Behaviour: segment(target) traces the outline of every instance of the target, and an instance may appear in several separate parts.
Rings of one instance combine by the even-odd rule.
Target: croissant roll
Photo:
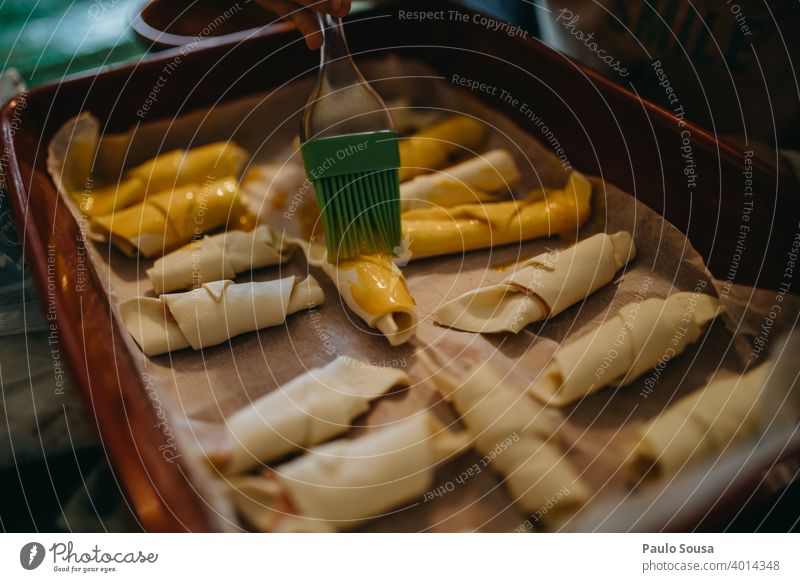
[[[510,188],[520,180],[520,173],[512,156],[505,150],[497,149],[438,172],[421,175],[402,184],[400,190],[402,211],[431,206],[451,207],[470,203],[495,201],[509,193]]]
[[[504,384],[501,378],[486,365],[474,368],[460,378],[436,367],[428,357],[423,355],[421,359],[432,375],[431,379],[440,391],[453,405],[459,414],[477,450],[487,459],[491,459],[489,466],[494,472],[502,476],[515,502],[529,515],[541,510],[553,496],[562,491],[569,491],[561,502],[560,512],[579,507],[589,499],[589,492],[567,460],[554,439],[554,426],[542,413],[542,407],[525,394],[518,394]]]
[[[530,393],[543,402],[557,406],[565,406],[606,386],[628,384],[663,361],[677,356],[701,337],[704,326],[720,314],[721,306],[717,298],[699,293],[681,292],[664,299],[654,298],[626,305],[597,329],[559,348],[550,364],[530,389]]]
[[[133,257],[140,254],[146,257],[160,256],[166,252],[189,242],[205,233],[234,222],[244,214],[244,209],[239,199],[236,180],[231,177],[204,185],[192,185],[150,196],[141,204],[92,219],[91,226],[94,233],[101,238],[110,239],[113,244],[127,255]]]
[[[379,517],[405,503],[409,503],[423,496],[432,487],[435,467],[465,450],[468,438],[463,434],[449,431],[428,411],[356,438],[337,440],[323,445],[260,476],[235,477],[229,480],[231,498],[247,523],[261,531],[295,532],[304,531],[327,532],[350,529],[369,519]]]
[[[278,389],[254,401],[227,419],[225,444],[211,456],[212,462],[225,473],[232,474],[243,472],[264,463],[268,463],[294,451],[303,450],[346,432],[355,418],[367,412],[370,402],[399,384],[408,385],[409,379],[403,371],[387,367],[378,367],[346,357],[340,357],[322,368],[312,369]]]
[[[157,260],[147,273],[157,294],[183,289],[196,288],[204,283],[225,279],[231,279],[238,273],[284,263],[289,259],[293,243],[293,239],[276,233],[266,225],[261,225],[250,231],[230,231],[206,237]]]
[[[301,242],[310,265],[321,268],[336,286],[342,298],[349,308],[372,328],[377,329],[384,335],[392,346],[402,345],[414,337],[419,319],[415,302],[409,292],[405,278],[401,271],[387,255],[379,254],[362,256],[334,263],[328,263],[326,250],[316,245]]]
[[[237,335],[284,323],[288,315],[319,305],[324,301],[324,295],[317,281],[311,276],[302,281],[293,276],[283,279],[265,282],[234,283],[228,280],[208,283],[192,291],[163,295],[158,298],[139,297],[123,301],[119,306],[121,316],[130,334],[146,355],[154,356],[189,347],[195,350],[219,344]]]
[[[436,323],[461,330],[484,333],[519,332],[527,325],[556,315],[611,282],[618,270],[634,257],[636,252],[630,233],[622,231],[612,235],[600,233],[557,253],[543,253],[520,263],[513,274],[500,283],[468,292],[442,305],[434,312]]]
[[[142,202],[149,193],[157,193],[192,184],[203,184],[230,176],[237,176],[248,156],[247,152],[232,142],[218,142],[188,150],[175,150],[162,154],[127,171],[120,183],[83,191],[77,191],[73,193],[81,211],[91,217],[108,214]]]
[[[633,453],[628,462],[631,476],[637,481],[644,479],[654,479],[674,474],[685,464],[695,459],[722,451],[736,442],[757,436],[763,424],[761,398],[769,365],[764,364],[741,376],[716,377],[706,387],[680,399],[641,429]]]
[[[518,200],[481,204],[469,204],[448,208],[428,208],[412,210],[402,214],[403,237],[410,250],[412,260],[426,257],[458,253],[558,234],[573,233],[589,218],[592,189],[591,183],[577,172],[573,172],[566,187],[562,190],[550,190],[543,199],[534,197]]]
[[[401,182],[431,171],[445,167],[452,156],[457,153],[464,150],[473,150],[479,146],[487,134],[487,130],[484,124],[470,117],[455,115],[418,132],[412,136],[399,140],[401,167],[399,171],[399,178]]]

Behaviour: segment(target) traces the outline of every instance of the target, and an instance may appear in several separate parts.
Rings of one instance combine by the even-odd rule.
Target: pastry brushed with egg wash
[[[217,142],[211,144],[187,150],[174,150],[160,155],[128,170],[119,184],[113,184],[87,190],[74,191],[72,195],[81,210],[90,217],[101,216],[142,202],[148,194],[157,193],[193,184],[203,184],[231,176],[237,176],[248,157],[247,152],[232,142]]]
[[[402,272],[386,254],[366,255],[333,263],[328,262],[326,250],[320,246],[301,242],[310,265],[320,268],[333,281],[346,305],[372,328],[377,329],[384,335],[392,346],[398,346],[407,342],[415,335],[418,318],[415,301],[410,294]]]
[[[201,235],[229,224],[234,224],[246,214],[239,199],[236,180],[232,177],[206,184],[196,184],[149,196],[143,203],[91,219],[92,232],[102,239],[109,240],[126,255],[133,257],[140,254],[146,257],[159,256],[196,238]]]
[[[531,239],[575,232],[589,218],[592,189],[591,183],[579,173],[573,171],[565,189],[545,191],[544,200],[539,196],[532,196],[525,199],[482,204],[467,204],[450,208],[422,208],[402,213],[403,238],[409,248],[412,260],[422,258],[493,247]]]
[[[487,132],[486,126],[476,119],[461,115],[454,115],[432,125],[409,137],[400,139],[399,144],[401,166],[399,170],[399,177],[402,182],[410,179],[415,176],[443,168],[447,165],[451,157],[463,152],[470,152],[479,146],[486,136]]]

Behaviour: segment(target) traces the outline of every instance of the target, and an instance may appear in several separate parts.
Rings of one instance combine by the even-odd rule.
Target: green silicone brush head
[[[366,254],[383,253],[392,254],[401,244],[400,205],[398,168],[400,164],[396,132],[391,130],[322,138],[302,143],[302,152],[307,175],[314,185],[316,197],[322,217],[329,259],[333,262]]]
[[[324,36],[318,79],[304,112],[300,132],[302,153],[308,178],[313,183],[323,222],[328,251],[328,260],[332,262],[361,255],[383,252],[391,255],[401,244],[400,210],[398,169],[400,165],[399,148],[391,117],[382,99],[364,78],[353,62],[345,38],[341,21],[320,12],[317,16]]]

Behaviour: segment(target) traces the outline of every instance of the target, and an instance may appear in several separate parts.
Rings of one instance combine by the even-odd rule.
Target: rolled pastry
[[[409,98],[404,96],[391,99],[386,102],[387,108],[391,113],[392,118],[396,130],[402,134],[411,132],[433,124],[441,115],[440,111],[426,108],[422,106],[414,106]]]
[[[176,247],[187,243],[205,233],[223,226],[238,219],[244,211],[237,194],[237,182],[233,177],[202,185],[192,185],[150,196],[141,204],[92,219],[91,226],[94,233],[102,238],[110,239],[115,246],[129,256],[136,256],[137,252],[147,257],[157,256]]]
[[[412,210],[402,214],[403,237],[410,246],[411,258],[415,259],[461,252],[576,231],[589,218],[592,188],[591,183],[579,173],[573,171],[564,190],[550,190],[543,199],[530,197],[526,199],[483,204],[469,204],[448,208],[428,208]]]
[[[599,233],[560,252],[543,253],[519,264],[514,273],[500,283],[469,292],[443,305],[434,312],[436,323],[462,330],[483,333],[518,332],[531,323],[555,316],[610,282],[618,270],[635,257],[636,251],[630,233],[622,231],[612,235]]]
[[[306,254],[309,264],[321,268],[335,284],[342,298],[349,308],[372,328],[377,329],[384,335],[392,346],[398,346],[407,342],[415,335],[418,318],[415,301],[410,294],[402,272],[387,255],[380,254],[358,257],[333,264],[328,262],[326,250],[320,246],[299,242]]]
[[[690,345],[698,340],[705,325],[719,314],[721,307],[717,298],[698,293],[682,292],[671,295],[666,299],[654,298],[626,305],[597,329],[559,348],[550,364],[530,389],[530,393],[544,403],[557,406],[565,406],[608,385],[626,385],[663,361],[667,361],[679,355]]]
[[[245,271],[285,263],[289,258],[293,239],[276,233],[266,225],[261,225],[252,231],[230,231],[206,237],[155,261],[154,266],[146,271],[153,285],[155,293],[159,295],[170,291],[195,288],[205,283],[225,279],[231,279],[237,274]]]
[[[507,194],[512,186],[518,182],[520,174],[513,157],[506,150],[496,149],[444,170],[440,172],[422,175],[402,184],[400,190],[402,211],[433,206],[450,207],[479,202],[494,201]]]
[[[473,150],[478,147],[483,140],[487,132],[485,125],[473,118],[460,115],[454,115],[418,132],[410,137],[400,139],[399,143],[401,166],[399,170],[399,177],[402,182],[421,174],[445,167],[452,156],[463,150]]]
[[[192,184],[202,184],[221,179],[227,176],[237,176],[247,158],[247,152],[232,142],[218,142],[188,150],[174,150],[156,157],[128,170],[120,183],[99,188],[75,191],[73,195],[80,209],[86,214],[93,217],[110,213],[142,202],[149,193],[156,193]]]
[[[346,432],[354,419],[368,410],[370,401],[387,392],[392,387],[410,382],[403,371],[394,368],[378,367],[348,358],[340,357],[322,368],[313,369],[278,389],[264,396],[232,415],[226,422],[226,445],[211,457],[212,462],[225,473],[231,474],[243,472],[264,463],[269,463],[291,452],[305,449]]]
[[[304,192],[313,192],[311,185],[308,181],[303,166],[292,162],[288,162],[281,164],[261,164],[252,166],[245,175],[240,184],[240,188],[244,203],[251,212],[265,220],[277,210],[283,209],[287,202],[296,206],[302,201]]]
[[[449,431],[427,411],[352,440],[342,439],[325,444],[260,476],[244,476],[230,479],[232,500],[246,521],[258,530],[286,532],[311,531],[326,532],[353,528],[365,520],[377,517],[403,504],[419,498],[432,487],[435,466],[465,450],[468,438],[463,434]]]
[[[502,379],[486,365],[477,366],[460,379],[433,364],[429,358],[421,357],[438,389],[451,402],[460,416],[478,452],[491,459],[489,466],[496,473],[506,478],[504,482],[516,502],[526,513],[531,514],[541,510],[559,492],[568,491],[559,504],[559,513],[582,506],[590,496],[588,491],[554,440],[555,428],[550,420],[543,416],[541,407],[525,394],[518,394],[504,384]]]
[[[730,376],[713,379],[706,387],[680,399],[641,429],[634,451],[628,462],[631,475],[635,480],[654,479],[675,473],[685,464],[696,458],[721,451],[735,442],[757,436],[763,425],[761,396],[769,366],[765,363],[741,376]]]
[[[248,153],[233,142],[217,142],[188,150],[175,150],[158,156],[128,171],[129,176],[140,179],[146,183],[150,191],[157,192],[174,188],[179,185],[211,182],[229,176],[237,176],[248,157]]]
[[[288,315],[321,304],[325,298],[317,281],[311,275],[302,281],[292,277],[266,282],[252,282],[236,284],[228,280],[212,282],[192,291],[163,295],[159,298],[138,297],[121,302],[118,309],[130,334],[146,355],[153,356],[189,347],[195,350],[222,343],[235,336],[268,327],[282,324]]]

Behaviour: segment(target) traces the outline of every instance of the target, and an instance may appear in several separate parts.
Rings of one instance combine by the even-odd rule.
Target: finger
[[[314,10],[324,12],[339,17],[343,17],[347,15],[351,8],[351,0],[294,0],[297,2],[305,6]]]
[[[285,0],[257,0],[260,4],[274,12],[280,17],[290,21],[304,37],[306,43],[309,49],[315,50],[321,47],[323,40],[321,32],[314,13],[310,9],[302,8],[299,4]]]

